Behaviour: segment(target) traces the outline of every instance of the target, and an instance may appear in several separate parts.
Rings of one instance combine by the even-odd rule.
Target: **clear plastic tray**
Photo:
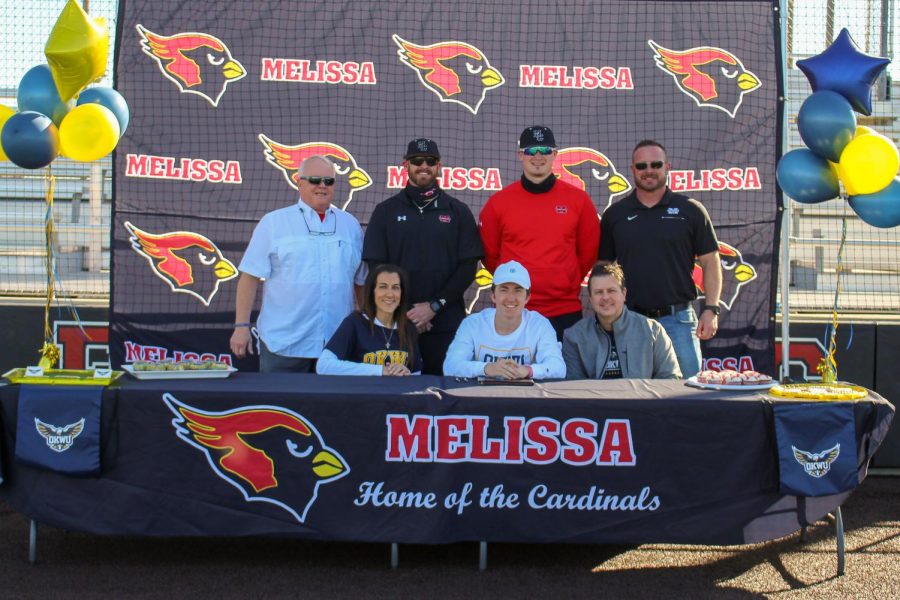
[[[229,377],[232,373],[238,371],[233,367],[228,367],[228,369],[216,370],[209,369],[205,370],[161,371],[134,371],[133,365],[123,365],[122,368],[132,376],[140,380],[192,379],[216,379]]]

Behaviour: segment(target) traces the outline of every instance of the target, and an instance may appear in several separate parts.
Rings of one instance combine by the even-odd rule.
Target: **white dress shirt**
[[[319,357],[326,343],[341,322],[353,310],[354,284],[364,284],[367,268],[361,260],[363,234],[359,222],[350,214],[332,205],[326,210],[324,222],[316,212],[301,200],[298,204],[273,211],[265,215],[257,225],[239,267],[240,271],[264,280],[262,306],[257,323],[261,339],[270,351],[281,356],[312,358]]]

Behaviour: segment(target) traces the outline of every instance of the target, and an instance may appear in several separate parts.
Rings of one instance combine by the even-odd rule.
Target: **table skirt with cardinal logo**
[[[537,542],[742,544],[782,537],[836,509],[851,492],[843,491],[818,497],[799,497],[781,491],[773,409],[797,402],[771,398],[763,392],[698,390],[678,381],[623,380],[539,382],[530,387],[482,386],[478,382],[428,376],[389,378],[237,373],[226,379],[126,381],[103,392],[103,432],[116,442],[103,444],[103,472],[96,478],[77,478],[8,460],[0,499],[34,520],[67,529],[98,533],[173,536],[293,535],[313,539],[415,543],[446,543],[470,540]],[[841,420],[852,428],[853,442],[796,439],[797,450],[819,454],[840,442],[840,454],[852,458],[857,483],[888,430],[895,408],[872,392],[866,399],[843,406]],[[22,385],[0,388],[0,410],[7,449],[30,434],[46,447],[31,415],[18,433],[10,427],[31,391]],[[49,441],[64,445],[72,435],[74,448],[85,434],[63,433],[82,416],[38,414],[39,420],[64,430]],[[830,431],[834,420],[814,412],[804,418],[809,431]]]

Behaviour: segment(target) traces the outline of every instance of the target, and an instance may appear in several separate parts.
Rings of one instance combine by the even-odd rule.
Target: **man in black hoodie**
[[[410,141],[403,163],[408,175],[408,184],[402,191],[377,205],[366,229],[363,248],[363,258],[372,269],[379,264],[388,263],[399,265],[409,273],[411,309],[407,313],[420,332],[419,343],[423,361],[423,373],[441,375],[444,357],[460,323],[465,316],[463,294],[474,279],[478,260],[483,256],[481,241],[472,213],[466,205],[442,191],[437,182],[442,164],[437,142],[423,137]]]

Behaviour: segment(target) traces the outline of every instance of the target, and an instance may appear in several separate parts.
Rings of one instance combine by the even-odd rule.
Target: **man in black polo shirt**
[[[403,163],[408,175],[408,184],[401,192],[377,205],[366,229],[363,248],[363,258],[371,268],[384,262],[402,266],[410,275],[410,298],[413,305],[407,314],[420,331],[419,342],[423,363],[423,373],[441,375],[443,362],[448,348],[465,314],[463,294],[474,279],[478,260],[483,256],[481,241],[472,213],[466,205],[443,192],[437,182],[441,167],[440,155],[436,141],[421,138],[410,141]]]
[[[631,166],[635,189],[629,196],[611,205],[602,215],[599,257],[600,261],[619,261],[629,285],[628,304],[629,309],[659,321],[671,339],[684,378],[694,376],[701,368],[700,339],[711,339],[717,332],[722,275],[716,235],[706,210],[698,201],[672,192],[667,186],[667,175],[671,166],[667,159],[665,148],[657,141],[645,140],[637,144],[633,152]],[[695,257],[702,267],[705,301],[698,320],[691,303],[698,296],[692,276]]]

